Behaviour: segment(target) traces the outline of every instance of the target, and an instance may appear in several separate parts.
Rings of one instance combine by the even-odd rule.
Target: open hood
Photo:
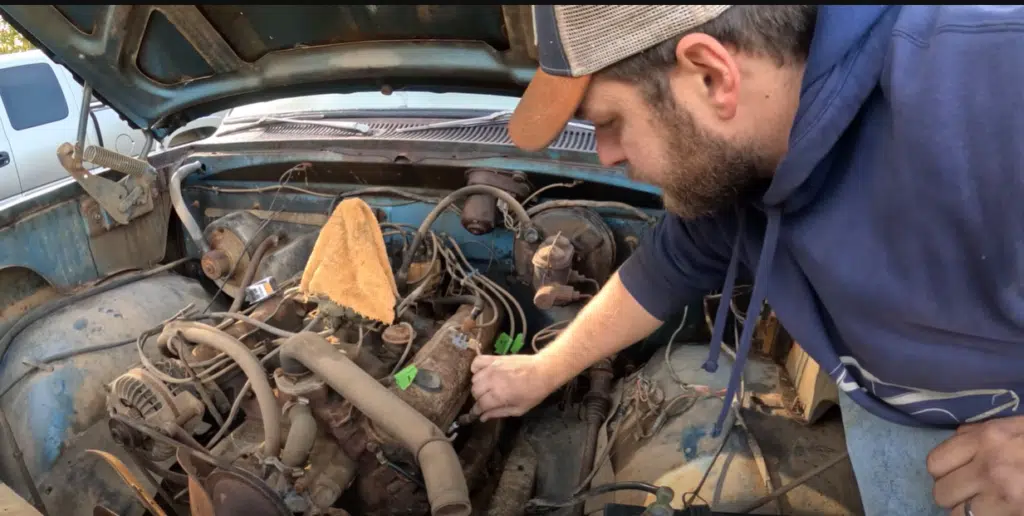
[[[195,118],[227,108],[273,98],[316,93],[405,88],[432,91],[476,91],[522,93],[537,66],[530,6],[345,5],[7,5],[0,7],[3,17],[57,62],[69,68],[78,79],[91,84],[96,95],[137,127],[152,129],[159,139]]]

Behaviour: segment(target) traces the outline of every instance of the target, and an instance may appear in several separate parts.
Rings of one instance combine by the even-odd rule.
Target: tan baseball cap
[[[541,150],[554,141],[577,110],[585,94],[593,73],[709,21],[723,13],[729,5],[536,5],[533,7],[534,25],[540,66],[516,108],[509,124],[510,139],[520,148],[531,151]]]

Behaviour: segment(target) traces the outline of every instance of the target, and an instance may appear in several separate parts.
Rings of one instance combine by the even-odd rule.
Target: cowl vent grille
[[[333,138],[337,137],[370,138],[381,140],[391,140],[483,144],[513,146],[505,124],[459,128],[432,129],[410,132],[394,132],[400,129],[422,125],[418,123],[383,123],[375,122],[368,125],[378,134],[368,137],[343,129],[312,125],[278,124],[243,132],[222,136],[223,140],[264,139],[278,139],[282,137],[309,138]],[[593,132],[585,129],[567,127],[549,148],[558,151],[597,152]],[[253,132],[259,132],[257,136],[253,136]]]

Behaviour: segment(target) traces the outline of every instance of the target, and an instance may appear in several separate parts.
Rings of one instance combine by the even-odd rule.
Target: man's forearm
[[[580,312],[574,321],[553,341],[539,352],[549,380],[559,386],[569,381],[599,359],[609,356],[648,336],[663,323],[646,311],[627,290],[616,272],[600,291]]]

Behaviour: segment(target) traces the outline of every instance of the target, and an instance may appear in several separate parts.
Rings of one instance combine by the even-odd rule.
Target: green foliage
[[[34,48],[26,39],[5,21],[0,20],[0,54],[7,54],[20,52],[30,50]]]

